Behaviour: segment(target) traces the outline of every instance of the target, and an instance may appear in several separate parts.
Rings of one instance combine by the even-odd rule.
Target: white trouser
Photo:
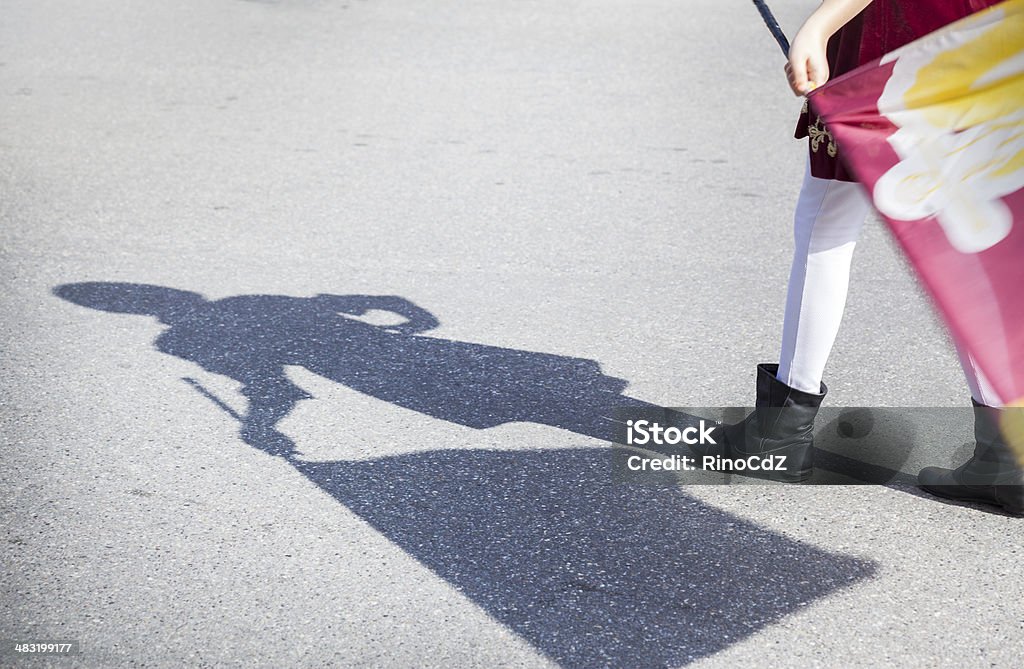
[[[847,296],[852,255],[870,208],[869,199],[860,184],[812,177],[808,165],[795,213],[795,250],[787,294],[778,379],[792,388],[818,394],[827,360],[838,332]],[[958,348],[957,352],[973,397],[983,404],[1001,406],[1001,402],[971,358]]]

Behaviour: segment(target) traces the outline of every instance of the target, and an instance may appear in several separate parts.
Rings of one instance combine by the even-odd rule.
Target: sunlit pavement
[[[1024,641],[1024,524],[977,507],[941,503],[904,485],[841,487],[732,486],[638,487],[613,483],[594,409],[603,403],[725,407],[752,402],[755,364],[776,358],[790,249],[789,218],[802,171],[804,145],[790,138],[800,105],[786,90],[779,53],[750,3],[601,0],[456,3],[403,0],[185,0],[181,2],[0,0],[0,367],[2,551],[0,639],[76,639],[82,651],[64,664],[83,666],[663,667],[694,666],[1018,666]],[[850,305],[827,375],[831,406],[967,406],[970,400],[951,347],[882,229],[873,221],[857,251]],[[791,35],[809,3],[777,0],[772,6]],[[948,444],[947,463],[964,454],[967,427]]]

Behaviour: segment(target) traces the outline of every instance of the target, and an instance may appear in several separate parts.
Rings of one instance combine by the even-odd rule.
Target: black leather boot
[[[1007,513],[1024,516],[1024,470],[1005,440],[999,428],[999,416],[1004,410],[983,405],[972,399],[974,409],[976,446],[973,457],[955,470],[936,467],[925,468],[918,474],[918,483],[921,488],[939,496],[958,500],[980,502],[1002,507]]]
[[[759,364],[757,368],[755,410],[740,423],[719,427],[712,432],[717,445],[700,445],[692,448],[701,458],[697,464],[702,464],[704,456],[717,456],[729,462],[720,470],[785,482],[800,482],[810,477],[813,470],[813,422],[828,389],[822,383],[819,394],[809,393],[791,388],[776,378],[778,364]],[[751,468],[750,463],[756,463],[757,469]]]

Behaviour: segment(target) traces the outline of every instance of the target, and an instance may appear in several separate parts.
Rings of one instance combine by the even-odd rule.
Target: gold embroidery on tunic
[[[829,157],[835,158],[838,152],[838,148],[831,133],[822,123],[820,117],[816,117],[816,122],[812,125],[808,124],[808,134],[810,141],[811,151],[815,153],[819,151],[822,141],[827,139],[826,151]]]

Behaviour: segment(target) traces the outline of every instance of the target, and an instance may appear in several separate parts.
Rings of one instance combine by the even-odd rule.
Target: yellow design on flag
[[[878,110],[899,129],[887,139],[901,160],[878,179],[872,193],[877,208],[885,215],[898,220],[914,220],[935,216],[952,246],[962,253],[976,253],[992,247],[1008,235],[1013,224],[1013,214],[1001,198],[1024,187],[1024,0],[1010,0],[932,34],[934,39],[899,49],[882,59],[882,64],[895,61],[893,72],[878,100]]]

